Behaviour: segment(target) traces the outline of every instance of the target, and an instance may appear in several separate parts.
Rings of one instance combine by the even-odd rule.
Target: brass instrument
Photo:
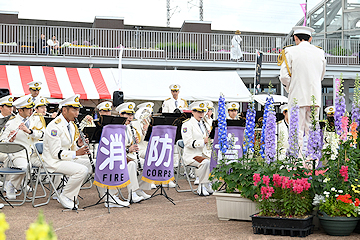
[[[143,107],[143,108],[138,109],[135,114],[135,119],[139,120],[143,136],[145,136],[147,132],[147,127],[145,131],[144,127],[147,126],[145,125],[149,126],[151,122],[151,119],[152,109],[147,107]]]
[[[85,147],[89,147],[88,142],[87,144],[85,135],[79,127],[79,123],[77,118],[75,118],[75,123],[78,128],[80,136]],[[95,166],[93,161],[92,158],[90,151],[89,151],[88,155],[90,163],[92,167],[93,173],[95,173]]]
[[[132,134],[133,144],[137,144],[136,141],[136,135],[134,127],[132,125],[131,120],[129,124],[130,126],[131,132]],[[140,159],[138,151],[135,151],[137,159],[138,165],[138,170],[141,170],[141,166]]]
[[[86,127],[95,127],[95,125],[93,121],[94,120],[90,120],[86,118],[86,115],[80,123],[78,127],[81,131],[82,130]]]
[[[205,129],[206,135],[208,137],[208,141],[206,145],[207,149],[210,150],[211,150],[211,144],[209,136],[209,132],[206,126],[206,124],[203,118],[201,118],[202,123]]]

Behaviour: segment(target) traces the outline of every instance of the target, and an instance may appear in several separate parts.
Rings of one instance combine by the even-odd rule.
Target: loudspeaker
[[[0,98],[4,97],[5,96],[10,95],[10,93],[9,89],[4,88],[0,88]]]
[[[124,96],[122,91],[114,91],[113,94],[113,106],[116,107],[123,103],[124,101]]]

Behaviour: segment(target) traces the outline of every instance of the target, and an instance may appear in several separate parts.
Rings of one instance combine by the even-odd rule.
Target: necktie
[[[28,122],[30,121],[26,121],[27,119],[28,118],[24,118],[23,121],[24,122],[26,127],[29,128],[30,123]]]
[[[179,101],[175,100],[175,107],[178,108],[178,102]]]
[[[70,128],[70,122],[67,127],[69,132],[70,138],[71,140],[72,138]]]

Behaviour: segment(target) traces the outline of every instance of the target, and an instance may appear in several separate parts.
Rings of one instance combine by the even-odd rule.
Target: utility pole
[[[203,0],[199,0],[199,13],[200,17],[199,15],[200,21],[203,21]]]
[[[167,27],[170,27],[170,0],[166,0],[167,15]]]

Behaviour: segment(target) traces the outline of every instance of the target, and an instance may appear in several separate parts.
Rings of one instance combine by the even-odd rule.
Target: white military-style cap
[[[334,114],[335,112],[335,107],[333,106],[328,106],[327,109],[326,107],[324,111],[327,113],[325,114]]]
[[[21,97],[16,100],[13,102],[13,106],[14,106],[18,109],[27,108],[27,109],[35,107],[34,106],[34,102],[32,101],[32,97],[30,95],[26,95],[26,96]]]
[[[33,82],[26,83],[28,84],[30,89],[35,90],[40,90],[41,88],[42,83],[37,81],[33,81]]]
[[[80,96],[81,95],[77,94],[75,95],[74,95],[59,102],[59,107],[70,106],[75,108],[79,108],[83,106],[80,103]]]
[[[170,90],[173,91],[179,91],[181,87],[179,84],[173,84],[169,86]]]
[[[138,105],[137,106],[138,109],[148,107],[146,108],[150,108],[153,109],[154,103],[152,102],[144,102],[146,103],[142,103]]]
[[[294,34],[306,34],[310,36],[312,36],[312,34],[315,30],[313,28],[305,26],[296,26],[291,29],[295,32],[292,34],[296,35]]]
[[[100,112],[100,110],[105,111],[111,111],[112,109],[112,102],[106,101],[104,102],[103,102],[97,105],[97,108]]]
[[[13,97],[10,95],[0,98],[0,106],[5,105],[9,106],[9,107],[13,106]]]
[[[282,111],[283,113],[286,109],[288,112],[288,104],[284,104],[280,106],[281,113]]]
[[[45,106],[50,102],[44,97],[39,97],[35,100],[34,104],[36,105],[34,106],[35,108],[41,106]]]
[[[227,103],[226,106],[227,110],[238,110],[239,108],[239,103],[235,102],[229,102],[231,103]]]
[[[134,114],[136,112],[134,111],[136,104],[133,102],[128,102],[124,103],[120,105],[116,108],[116,111],[120,113],[118,114],[126,113],[130,114]]]
[[[198,101],[194,102],[189,106],[190,110],[200,112],[207,112],[208,110],[206,106],[206,102],[202,101]]]
[[[205,101],[206,105],[206,106],[209,110],[213,110],[214,109],[214,105],[212,101]]]

